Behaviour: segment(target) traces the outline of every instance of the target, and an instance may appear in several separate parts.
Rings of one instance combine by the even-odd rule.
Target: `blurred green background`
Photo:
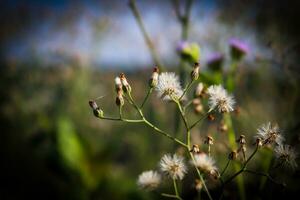
[[[114,77],[121,72],[125,72],[131,84],[134,97],[141,103],[147,89],[147,83],[154,64],[132,15],[125,1],[14,1],[1,1],[0,28],[1,55],[0,80],[1,137],[0,142],[0,170],[2,185],[0,192],[0,199],[160,199],[159,192],[149,193],[139,190],[135,180],[142,171],[157,168],[157,163],[164,153],[179,151],[170,141],[152,133],[152,130],[141,125],[125,124],[118,122],[102,121],[94,117],[88,104],[88,100],[102,97],[96,101],[108,116],[118,116],[118,109],[115,105]],[[206,62],[210,54],[216,51],[224,53],[226,59],[225,68],[230,64],[229,47],[227,42],[230,37],[237,37],[246,41],[251,47],[251,51],[239,65],[235,94],[241,114],[233,116],[236,132],[245,135],[251,140],[258,126],[269,121],[278,123],[285,133],[287,142],[299,150],[300,130],[299,87],[300,74],[299,63],[300,42],[299,33],[299,3],[292,1],[278,2],[268,1],[195,1],[192,7],[190,41],[197,42],[201,47],[201,72],[208,73]],[[175,51],[176,45],[180,40],[180,28],[170,1],[138,1],[142,16],[162,60],[168,70],[177,72],[179,59]],[[270,198],[276,195],[294,195],[299,189],[299,169],[294,172],[280,173],[276,174],[290,186],[286,191],[265,192],[274,190],[274,186],[261,186],[261,190],[256,189],[262,182],[249,177],[247,189],[249,196],[257,196],[250,191],[258,191],[264,198]],[[172,131],[174,127],[174,106],[161,102],[154,94],[144,110],[149,119],[163,129]],[[200,142],[207,133],[213,134],[216,140],[222,141],[227,137],[216,131],[217,122],[212,122],[193,132],[194,142]],[[214,149],[221,167],[225,165],[224,159],[229,151],[227,146],[221,144]],[[266,150],[257,159],[262,169],[270,152]],[[136,113],[126,105],[125,110],[128,116],[136,117]],[[172,189],[166,184],[162,187],[167,191]],[[191,119],[197,119],[196,114],[192,114]],[[184,194],[189,199],[193,197],[189,194]],[[227,192],[234,190],[230,187]]]

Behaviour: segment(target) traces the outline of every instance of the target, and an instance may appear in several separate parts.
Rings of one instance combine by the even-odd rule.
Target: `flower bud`
[[[194,106],[200,105],[201,104],[201,100],[199,98],[195,98],[195,100],[194,98],[192,102]]]
[[[120,87],[117,92],[116,103],[117,106],[123,106],[124,104],[123,91]]]
[[[204,87],[203,83],[199,83],[196,88],[195,91],[194,96],[197,97],[202,97],[204,92]]]
[[[119,89],[122,89],[122,83],[120,77],[116,77],[115,80],[115,89],[117,93]]]
[[[193,144],[192,149],[189,151],[196,154],[201,152],[200,151],[199,145],[195,144]]]
[[[198,192],[199,191],[202,189],[203,185],[201,181],[202,180],[196,179],[194,185],[195,183],[195,188]]]
[[[227,132],[228,130],[228,126],[223,122],[221,122],[218,128],[221,132]]]
[[[242,145],[246,144],[245,135],[240,135],[239,139],[236,140],[236,142]]]
[[[235,160],[237,157],[237,152],[235,151],[233,151],[228,155],[228,159],[231,160]]]
[[[214,140],[213,139],[211,136],[207,136],[205,140],[204,139],[204,144],[213,145]]]
[[[208,118],[210,121],[214,121],[215,119],[215,118],[213,114],[209,114],[208,117]]]
[[[127,92],[125,93],[129,92],[130,94],[131,90],[131,87],[128,82],[126,78],[124,73],[121,73],[119,77],[120,77],[122,85],[123,85],[123,88],[124,92]]]
[[[192,72],[191,73],[191,79],[194,81],[198,79],[199,77],[199,72],[200,66],[198,62],[197,61],[194,65],[194,68]]]
[[[103,117],[104,113],[103,112],[98,106],[96,102],[92,100],[90,100],[89,103],[90,106],[93,110],[93,112],[96,117]]]
[[[203,112],[203,105],[201,104],[197,105],[194,107],[194,111],[197,115],[198,114]]]
[[[152,75],[149,81],[149,85],[151,89],[152,88],[156,87],[158,83],[159,69],[158,67],[154,67]]]
[[[255,144],[257,147],[261,147],[263,144],[262,139],[260,138],[256,138]]]

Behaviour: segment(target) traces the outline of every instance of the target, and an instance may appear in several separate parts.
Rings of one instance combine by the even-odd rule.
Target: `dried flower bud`
[[[97,117],[103,117],[104,113],[98,106],[96,102],[92,100],[90,100],[89,103],[90,106],[93,110],[94,115]]]
[[[235,151],[233,151],[228,155],[228,159],[231,160],[235,160],[237,157],[237,152]]]
[[[197,80],[199,77],[199,72],[200,66],[198,62],[197,61],[194,65],[194,68],[192,72],[191,73],[191,79],[193,80]]]
[[[124,73],[121,73],[119,77],[120,77],[124,92],[129,92],[130,94],[131,91],[131,87],[128,82],[126,78]]]
[[[159,72],[159,68],[158,67],[154,67],[152,75],[149,81],[149,84],[150,88],[156,87],[158,83]]]
[[[254,144],[258,147],[261,147],[263,145],[262,140],[261,138],[256,138],[256,140]]]
[[[214,179],[218,179],[220,176],[219,172],[215,169],[211,170],[209,173]]]
[[[220,124],[219,129],[221,132],[227,132],[228,130],[228,126],[222,121]]]
[[[193,144],[192,149],[189,151],[196,154],[201,152],[200,151],[199,145],[195,144]]]
[[[92,100],[90,100],[89,103],[90,107],[94,110],[98,109],[98,106],[96,102]]]
[[[118,106],[123,106],[124,104],[123,91],[120,87],[117,91],[116,104]]]
[[[200,104],[201,104],[201,100],[199,98],[195,98],[195,100],[194,98],[192,102],[194,106],[196,106]]]
[[[213,114],[209,114],[208,117],[208,118],[210,121],[214,121],[215,119],[215,118]]]
[[[203,112],[203,105],[201,104],[194,107],[194,109],[195,113],[198,114]]]
[[[194,95],[196,96],[194,97],[202,97],[204,93],[204,87],[203,83],[199,83],[196,88],[195,91]]]
[[[196,179],[195,182],[195,188],[198,192],[199,191],[202,189],[203,185],[201,181],[202,180]]]
[[[118,91],[118,90],[122,89],[122,83],[120,78],[118,77],[116,77],[115,80],[115,89],[117,93]]]
[[[236,142],[242,145],[246,144],[245,135],[240,135],[239,139],[236,140]]]
[[[204,144],[213,145],[214,143],[213,144],[214,140],[211,136],[207,136],[205,140],[204,139]]]

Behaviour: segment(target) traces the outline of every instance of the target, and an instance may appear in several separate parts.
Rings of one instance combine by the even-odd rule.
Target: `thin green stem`
[[[193,128],[200,122],[208,116],[211,111],[208,111],[208,112],[204,114],[201,118],[192,124],[189,128],[191,130]]]
[[[256,175],[263,176],[267,178],[269,179],[267,180],[269,180],[275,184],[279,185],[283,185],[283,184],[278,182],[271,177],[268,173],[258,172],[251,170],[245,169],[244,172],[250,173]]]
[[[149,88],[147,92],[146,97],[145,97],[141,106],[140,108],[141,110],[149,97],[153,90],[153,88]]]
[[[177,199],[183,200],[181,198],[175,195],[171,194],[162,193],[161,195],[165,197]]]
[[[173,179],[173,183],[175,194],[178,199],[182,199],[181,198],[179,195],[179,194],[176,181],[177,180]]]
[[[147,32],[143,22],[142,19],[141,15],[136,5],[136,1],[134,0],[130,0],[129,3],[129,8],[130,8],[139,27],[141,31],[145,41],[151,54],[152,58],[155,63],[160,69],[162,72],[164,68],[162,64],[159,59],[158,54],[152,41],[149,36],[148,32]]]
[[[255,149],[253,152],[248,159],[247,159],[242,168],[229,178],[224,182],[224,185],[228,184],[230,182],[236,177],[244,171],[246,170],[247,165],[249,162],[251,160],[258,150],[259,147],[257,145]]]
[[[225,167],[222,171],[220,175],[222,177],[224,173],[225,173],[227,169],[230,164],[231,160],[229,158],[228,161]]]
[[[180,112],[181,117],[184,123],[187,133],[187,135],[186,142],[189,149],[191,148],[191,134],[187,119],[186,120],[185,114],[179,101],[174,100],[177,105],[178,108]]]
[[[195,167],[197,173],[200,179],[207,194],[210,200],[212,200],[212,198],[208,189],[203,178],[203,177],[200,172],[196,165],[196,162],[194,156],[190,151],[189,154],[192,160]]]
[[[180,96],[179,101],[183,98],[186,93],[190,88],[192,85],[194,81],[195,80],[191,80],[186,86],[184,89],[183,94]]]

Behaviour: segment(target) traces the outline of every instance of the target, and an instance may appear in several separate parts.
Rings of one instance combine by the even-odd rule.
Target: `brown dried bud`
[[[194,109],[195,113],[198,114],[203,112],[203,105],[201,104],[194,107]]]
[[[255,144],[258,148],[259,147],[263,146],[263,143],[261,138],[256,138]]]
[[[149,87],[152,88],[157,86],[158,82],[159,73],[159,69],[158,67],[154,67],[152,75],[149,81]]]
[[[98,109],[98,106],[96,102],[92,100],[90,100],[89,103],[90,107],[94,110]]]
[[[130,94],[131,90],[131,87],[128,82],[126,78],[124,73],[121,73],[119,77],[120,77],[122,85],[123,85],[123,88],[124,92],[129,92]]]
[[[198,192],[199,191],[202,189],[203,185],[201,181],[202,180],[196,179],[195,182],[195,188]]]
[[[213,114],[209,114],[208,117],[208,118],[210,121],[214,121],[215,119],[215,118]]]
[[[91,100],[89,102],[90,107],[93,109],[93,112],[96,117],[103,117],[103,113],[104,114],[102,110],[100,109],[95,101]]]
[[[213,145],[214,143],[213,144],[214,140],[211,136],[207,136],[204,141],[204,144]]]
[[[220,131],[223,132],[227,132],[228,130],[228,126],[223,122],[221,122],[219,128]]]
[[[196,154],[201,152],[200,151],[199,145],[195,144],[193,144],[192,149],[189,151]]]
[[[236,140],[236,142],[242,145],[246,144],[245,135],[240,135],[239,139]]]
[[[201,97],[199,98],[203,97],[204,93],[205,93],[205,89],[203,83],[199,83],[196,87],[194,95],[196,97]]]
[[[201,104],[201,100],[199,98],[195,98],[195,100],[194,98],[192,102],[194,106],[200,105]]]
[[[237,152],[235,151],[233,151],[228,155],[228,159],[231,160],[235,160],[237,157]]]
[[[191,79],[193,80],[197,80],[199,77],[199,73],[200,67],[199,63],[196,62],[194,65],[194,68],[192,72],[191,73]]]

